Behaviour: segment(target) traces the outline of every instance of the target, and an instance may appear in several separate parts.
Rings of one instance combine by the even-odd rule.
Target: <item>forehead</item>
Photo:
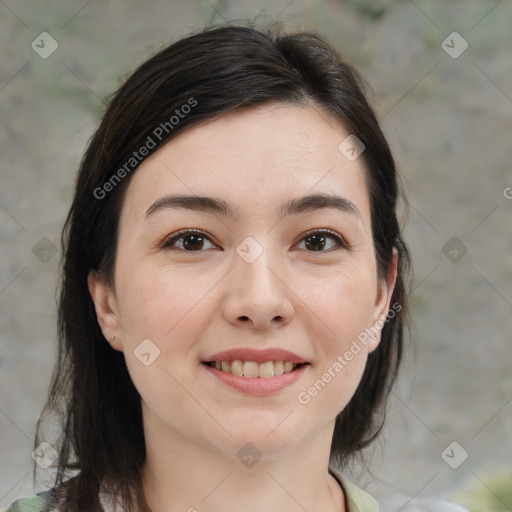
[[[310,106],[294,106],[269,104],[236,111],[191,127],[177,136],[144,161],[133,175],[124,201],[130,204],[128,211],[139,217],[153,202],[166,193],[176,192],[185,194],[212,195],[226,199],[241,211],[246,207],[256,211],[295,196],[318,192],[343,194],[356,204],[364,219],[369,215],[369,210],[362,157],[350,162],[338,148],[348,133],[341,123],[320,109]]]

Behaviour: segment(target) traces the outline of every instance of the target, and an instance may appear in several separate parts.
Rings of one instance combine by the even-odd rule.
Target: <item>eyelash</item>
[[[156,246],[162,249],[171,248],[172,244],[190,234],[196,234],[201,235],[213,244],[213,242],[209,236],[203,231],[195,229],[184,229],[176,232],[167,237]],[[350,249],[351,245],[340,235],[334,231],[326,228],[318,229],[311,230],[303,234],[299,242],[301,242],[309,236],[316,234],[325,234],[336,241],[336,245],[341,248]],[[331,252],[333,248],[320,251],[306,251],[311,253],[320,252]],[[201,250],[195,251],[187,251],[180,249],[183,252],[205,252]]]

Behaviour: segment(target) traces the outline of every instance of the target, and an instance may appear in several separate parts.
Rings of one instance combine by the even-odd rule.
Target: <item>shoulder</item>
[[[339,482],[345,494],[348,507],[347,512],[382,512],[376,500],[345,477],[341,472],[330,466],[329,471]]]
[[[4,512],[53,512],[48,508],[47,503],[47,498],[49,491],[43,491],[33,496],[20,498],[13,502]]]
[[[348,506],[347,512],[393,512],[397,511],[404,512],[470,512],[465,508],[452,502],[434,498],[413,498],[403,495],[393,496],[385,500],[382,504],[383,508],[381,509],[377,501],[349,480],[338,470],[330,466],[329,471],[339,482],[345,493]]]
[[[411,512],[469,512],[469,510],[456,503],[437,498],[427,497],[412,498],[408,496],[399,494],[386,498],[382,503],[384,512],[392,511]]]

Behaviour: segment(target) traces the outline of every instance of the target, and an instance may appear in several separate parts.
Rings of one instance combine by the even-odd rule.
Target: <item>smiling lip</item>
[[[202,365],[210,374],[218,379],[224,384],[236,390],[247,394],[258,395],[266,395],[276,393],[296,382],[307,371],[309,364],[307,360],[296,354],[286,350],[275,348],[261,350],[245,348],[224,351],[217,353],[205,359]],[[211,362],[234,361],[232,360],[251,361],[258,363],[263,363],[271,361],[278,361],[291,362],[295,365],[300,365],[290,372],[268,378],[240,376],[222,371],[208,365]]]
[[[296,382],[304,373],[309,368],[309,364],[304,364],[291,372],[269,378],[254,378],[236,375],[231,373],[227,373],[206,365],[201,365],[212,375],[228,386],[236,390],[247,394],[256,395],[267,395],[276,393]]]
[[[258,363],[262,363],[270,361],[289,361],[298,364],[308,363],[308,361],[296,354],[286,350],[275,348],[261,350],[255,349],[242,348],[238,349],[233,349],[217,353],[203,360],[205,363],[214,361],[217,362],[237,360],[248,361],[253,361]]]

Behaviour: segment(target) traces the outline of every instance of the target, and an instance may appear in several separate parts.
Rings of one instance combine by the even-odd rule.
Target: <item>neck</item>
[[[152,512],[199,512],[211,512],[220,510],[224,512],[257,511],[275,512],[285,510],[289,512],[320,511],[345,512],[343,493],[338,483],[328,472],[328,464],[333,425],[330,425],[302,447],[283,449],[267,453],[253,465],[249,458],[246,465],[237,458],[236,453],[228,455],[215,449],[215,447],[201,446],[175,432],[166,431],[164,443],[161,429],[166,427],[152,422],[145,422],[146,458],[143,470],[143,483],[145,495]]]

